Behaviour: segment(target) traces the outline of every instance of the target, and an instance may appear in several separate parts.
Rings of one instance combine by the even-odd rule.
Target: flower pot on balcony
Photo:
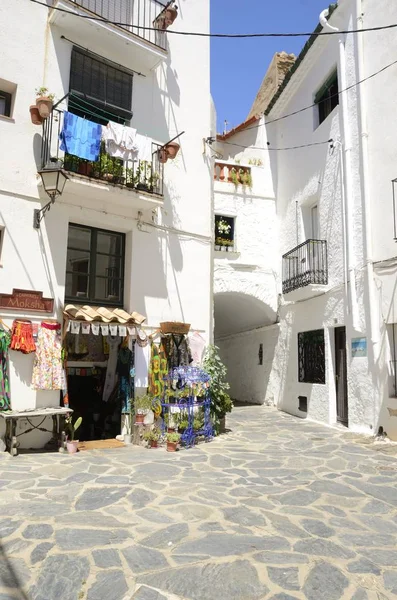
[[[80,162],[78,166],[78,173],[82,175],[89,176],[91,176],[92,172],[92,165],[86,162]]]
[[[102,179],[109,182],[113,182],[114,178],[114,175],[111,173],[109,173],[105,172],[107,173],[102,173],[100,177]]]
[[[163,164],[167,162],[168,158],[168,152],[166,148],[161,148],[158,152],[158,154],[159,162]]]
[[[169,159],[174,159],[176,156],[180,148],[180,146],[179,144],[175,142],[172,142],[166,145],[166,149],[168,156]]]
[[[166,28],[173,24],[178,15],[178,11],[176,7],[168,7],[165,11],[165,16],[164,18],[165,22],[165,26]]]
[[[30,111],[31,120],[32,124],[37,125],[38,125],[42,124],[43,120],[43,119],[40,114],[37,105],[31,105],[29,109]]]
[[[46,96],[42,96],[37,98],[36,102],[40,115],[43,119],[45,119],[49,117],[51,113],[53,105],[53,100],[50,98]]]
[[[136,189],[143,191],[149,192],[150,190],[150,188],[148,184],[143,183],[139,183],[136,185]]]

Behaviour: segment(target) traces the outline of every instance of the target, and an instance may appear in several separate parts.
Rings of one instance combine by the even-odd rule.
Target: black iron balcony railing
[[[284,294],[311,284],[328,285],[327,241],[323,240],[318,240],[310,239],[283,255],[283,267],[282,288]]]
[[[80,6],[86,10],[105,19],[110,22],[118,24],[124,29],[163,49],[166,49],[166,33],[162,28],[162,22],[159,17],[169,2],[157,0],[68,0]],[[158,32],[152,29],[158,28]]]
[[[101,144],[100,154],[97,161],[89,161],[64,152],[60,148],[61,143],[59,135],[62,129],[64,112],[54,109],[50,117],[43,122],[42,150],[41,155],[42,169],[54,162],[66,171],[79,174],[87,177],[122,186],[128,188],[149,193],[161,197],[163,196],[163,165],[159,160],[158,150],[162,147],[156,143],[152,143],[152,161],[136,160],[123,160],[109,156],[105,150],[105,143]]]

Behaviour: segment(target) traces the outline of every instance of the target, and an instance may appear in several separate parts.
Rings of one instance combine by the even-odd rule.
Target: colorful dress
[[[151,358],[149,372],[149,391],[154,397],[163,398],[165,384],[164,379],[168,372],[168,368],[167,357],[164,344],[162,340],[159,346],[153,343],[151,350]]]
[[[131,350],[127,347],[122,347],[119,352],[118,359],[117,368],[119,391],[119,399],[121,402],[121,410],[122,414],[129,414],[134,404],[133,402],[134,398],[134,378],[135,374],[134,367],[134,345]]]
[[[12,331],[11,344],[10,348],[13,350],[19,351],[25,354],[32,353],[36,351],[36,347],[33,338],[33,332],[32,323],[29,321],[22,321],[16,320],[13,322]]]
[[[10,397],[9,374],[9,348],[11,341],[11,337],[9,333],[3,330],[0,330],[0,411],[8,410],[11,408]]]
[[[33,368],[32,383],[34,389],[39,390],[64,390],[66,386],[62,357],[62,348],[61,325],[58,323],[50,323],[42,322],[38,334],[36,354]]]

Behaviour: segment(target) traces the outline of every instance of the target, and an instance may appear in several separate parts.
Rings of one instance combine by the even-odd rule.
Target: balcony
[[[110,156],[106,153],[104,143],[102,143],[98,161],[89,161],[64,152],[60,148],[60,143],[59,135],[62,129],[64,112],[54,109],[51,116],[43,124],[43,131],[41,157],[41,169],[52,163],[63,168],[68,173],[70,178],[66,188],[73,194],[97,202],[101,201],[128,205],[140,210],[149,210],[163,205],[163,164],[159,162],[158,150],[162,147],[152,141],[152,161],[132,160],[124,161]]]
[[[320,287],[328,284],[327,242],[324,240],[316,240],[310,239],[283,255],[283,269],[282,288],[283,294],[289,294],[303,288],[310,291],[314,296],[325,291]],[[296,299],[303,294],[295,294]]]
[[[52,0],[52,8],[57,9],[50,11],[49,22],[55,25],[71,36],[73,41],[102,55],[105,46],[110,58],[123,65],[127,61],[138,69],[151,69],[167,56],[167,36],[164,23],[164,10],[171,3],[158,0]],[[90,20],[89,16],[103,18],[96,20]],[[86,18],[76,18],[76,14]]]
[[[236,186],[245,186],[252,187],[252,182],[251,167],[238,164],[216,161],[214,165],[214,180],[221,182],[234,184]]]

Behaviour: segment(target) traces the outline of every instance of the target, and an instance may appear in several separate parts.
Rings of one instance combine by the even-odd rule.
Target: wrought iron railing
[[[327,242],[324,240],[318,240],[310,239],[283,255],[283,265],[282,288],[284,294],[311,284],[328,285],[328,279]]]
[[[120,27],[157,46],[166,49],[166,33],[162,28],[162,21],[159,17],[169,2],[157,0],[68,0],[71,2],[98,16],[112,23],[119,24]]]
[[[52,163],[61,167],[66,171],[132,189],[146,192],[163,197],[163,165],[159,160],[158,150],[162,147],[158,144],[152,143],[152,161],[136,160],[123,160],[109,156],[105,149],[105,143],[101,144],[100,153],[97,161],[89,161],[68,153],[61,151],[60,133],[62,132],[64,112],[54,109],[50,117],[43,122],[43,129],[41,161],[43,169]]]

